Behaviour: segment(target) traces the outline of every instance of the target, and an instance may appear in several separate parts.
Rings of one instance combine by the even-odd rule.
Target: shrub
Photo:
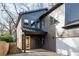
[[[0,37],[2,41],[11,42],[13,41],[13,36],[9,34],[4,34],[0,36]]]

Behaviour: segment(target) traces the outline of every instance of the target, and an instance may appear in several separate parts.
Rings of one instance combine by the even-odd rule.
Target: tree
[[[26,11],[38,9],[43,8],[43,4],[44,6],[43,2],[41,5],[41,3],[35,4],[21,3],[8,3],[10,4],[5,3],[1,3],[0,5],[1,9],[0,7],[0,12],[1,16],[0,14],[2,20],[4,21],[0,22],[0,29],[1,27],[0,31],[2,34],[7,32],[11,34],[16,33],[16,28],[15,27],[17,19],[17,17],[18,17],[20,12],[25,12]],[[29,7],[29,5],[30,5],[30,6]]]

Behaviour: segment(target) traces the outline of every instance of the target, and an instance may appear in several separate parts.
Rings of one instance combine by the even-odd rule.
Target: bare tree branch
[[[6,13],[9,15],[13,22],[15,24],[14,20],[9,13],[9,11],[5,8],[5,4],[4,6],[2,2],[1,4]]]
[[[16,13],[19,14],[17,10],[17,8],[15,4],[16,3],[13,3]]]
[[[4,25],[2,26],[9,30],[9,28],[4,24],[0,22],[0,25]]]
[[[20,4],[25,7],[29,10],[30,10],[30,7],[27,6],[27,3],[26,5],[22,3]]]

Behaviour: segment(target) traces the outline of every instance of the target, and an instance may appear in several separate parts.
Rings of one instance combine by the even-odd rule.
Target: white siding
[[[65,8],[63,4],[62,6],[61,6],[51,13],[50,16],[54,17],[57,21],[58,19],[58,22],[60,23],[56,24],[56,36],[57,38],[59,34],[60,36],[64,30],[64,29],[61,28],[64,26],[65,22]],[[52,28],[53,28],[53,27],[52,26]]]
[[[65,55],[79,55],[79,37],[73,37],[71,38],[57,38],[56,41],[56,45],[57,53],[61,53]]]
[[[18,25],[17,28],[17,47],[21,49],[22,49],[22,35],[21,24],[21,20],[20,20]]]
[[[60,21],[58,22],[60,23],[56,24],[56,49],[57,53],[61,53],[65,55],[79,55],[79,30],[78,32],[79,28],[72,29],[66,30],[62,28],[65,24],[65,5],[64,4],[58,8],[53,12],[49,15],[53,16],[56,20]],[[53,28],[53,27],[52,26],[52,28]],[[52,31],[53,31],[53,30],[52,29]],[[62,37],[62,38],[61,39],[61,37]]]
[[[53,39],[54,36],[55,38],[55,25],[50,25],[50,16],[49,15],[47,16],[42,20],[45,22],[45,27],[44,25],[42,29],[47,32],[47,34],[45,38],[44,47],[45,49],[53,51],[56,51],[56,40]]]

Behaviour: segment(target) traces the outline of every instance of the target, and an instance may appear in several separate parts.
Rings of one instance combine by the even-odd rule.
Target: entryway
[[[42,41],[42,37],[37,35],[28,35],[30,36],[26,36],[26,50],[37,49],[41,49],[43,46]]]
[[[26,36],[26,49],[30,49],[30,36]]]

